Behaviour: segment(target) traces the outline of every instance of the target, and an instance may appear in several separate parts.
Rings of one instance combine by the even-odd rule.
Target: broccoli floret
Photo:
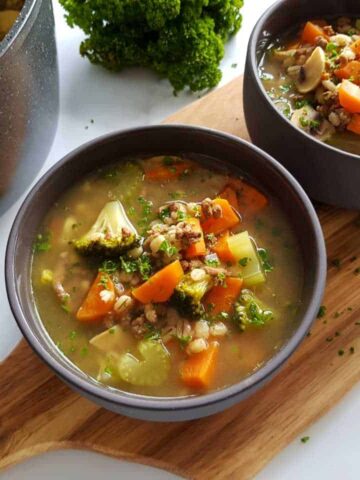
[[[255,326],[259,327],[265,325],[266,323],[274,318],[273,312],[265,307],[255,296],[253,292],[246,289],[242,291],[241,295],[235,305],[234,312],[232,319],[241,331],[245,330],[249,326]]]
[[[72,242],[76,250],[83,255],[95,255],[107,257],[117,256],[137,245],[139,241],[137,231],[128,218],[124,209],[120,201],[112,201],[107,203],[101,211],[97,219],[89,231],[79,239]]]
[[[191,276],[191,273],[187,273],[182,279],[176,288],[172,298],[173,304],[181,314],[195,318],[201,316],[204,312],[204,307],[201,302],[207,292],[209,291],[213,284],[212,279],[210,275],[206,275],[205,278],[199,281],[194,281]]]
[[[220,62],[224,54],[224,43],[240,29],[242,18],[240,12],[244,0],[144,0],[140,1],[126,0],[59,0],[67,12],[67,22],[71,27],[79,26],[87,36],[80,46],[80,53],[94,63],[116,71],[133,66],[140,66],[148,68],[169,79],[176,91],[181,90],[188,86],[193,92],[213,87],[221,80]]]

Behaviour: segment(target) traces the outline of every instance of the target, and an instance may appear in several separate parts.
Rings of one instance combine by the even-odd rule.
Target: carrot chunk
[[[222,235],[218,237],[216,244],[212,247],[212,249],[217,255],[221,261],[226,262],[232,262],[236,261],[228,245],[229,231],[225,231]]]
[[[357,40],[350,46],[357,56],[360,57],[360,39],[358,40]]]
[[[228,200],[231,206],[237,210],[239,210],[239,204],[236,190],[234,189],[229,185],[227,185],[224,189],[219,195],[219,197]]]
[[[200,238],[197,242],[190,245],[187,249],[185,253],[186,258],[192,258],[198,256],[204,256],[206,253],[206,247],[204,239],[203,231],[201,227],[200,220],[197,218],[191,218],[186,221],[193,226],[193,231],[201,233],[201,237]]]
[[[188,170],[194,166],[189,162],[177,162],[167,166],[163,165],[156,166],[153,170],[148,171],[145,175],[146,179],[152,181],[161,181],[172,180],[177,179],[180,175],[185,173]]]
[[[360,61],[350,61],[345,67],[338,69],[334,71],[335,75],[340,79],[349,79],[351,78],[352,83],[360,84]]]
[[[351,82],[347,80],[343,80],[343,81],[339,89],[339,99],[341,106],[351,113],[360,113],[360,87]]]
[[[239,212],[248,215],[255,215],[263,209],[268,205],[268,198],[256,188],[244,181],[240,179],[231,179],[229,183],[237,192],[237,196],[239,207]]]
[[[350,123],[347,125],[347,129],[352,132],[356,134],[360,135],[360,115],[358,114],[354,114],[351,119]]]
[[[232,310],[234,303],[239,296],[243,285],[243,279],[235,277],[229,277],[225,279],[223,286],[214,286],[209,292],[206,296],[204,303],[205,305],[205,309],[211,305],[210,313],[216,315],[222,312],[228,313]]]
[[[182,267],[178,259],[159,271],[152,276],[144,283],[132,291],[132,295],[139,301],[144,304],[154,302],[160,303],[161,302],[166,302],[171,296],[176,286],[184,274]]]
[[[314,45],[316,42],[316,38],[320,36],[325,38],[325,39],[329,40],[329,38],[325,33],[322,27],[321,26],[310,21],[309,20],[306,24],[302,33],[301,39],[302,43],[306,44],[310,44]]]
[[[220,206],[222,211],[221,217],[217,218],[212,217],[208,219],[203,219],[202,227],[204,232],[208,234],[209,233],[218,234],[235,226],[240,222],[240,218],[238,216],[234,211],[228,200],[221,198],[217,198],[213,200],[213,203]]]
[[[101,321],[104,316],[112,310],[115,300],[115,290],[114,285],[109,275],[103,272],[99,272],[92,285],[83,303],[77,312],[76,316],[77,320],[87,323]]]
[[[180,368],[180,376],[185,385],[191,388],[195,388],[204,389],[209,387],[213,378],[217,362],[219,346],[219,342],[211,342],[207,350],[200,353],[195,354],[191,356],[184,362]]]

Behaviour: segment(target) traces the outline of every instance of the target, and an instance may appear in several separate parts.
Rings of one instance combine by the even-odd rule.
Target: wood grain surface
[[[317,320],[309,336],[277,377],[261,391],[244,402],[218,415],[200,420],[175,424],[142,422],[116,415],[98,407],[74,393],[54,376],[23,341],[0,366],[0,468],[4,468],[44,451],[71,447],[88,449],[164,468],[188,478],[201,479],[216,479],[235,478],[239,480],[251,479],[275,455],[308,426],[335,405],[360,378],[360,275],[356,275],[355,269],[360,266],[360,225],[358,213],[324,206],[317,206],[326,239],[329,259],[328,280],[324,304],[328,307],[325,317]],[[166,120],[171,122],[205,125],[247,138],[242,111],[240,78],[184,109]]]

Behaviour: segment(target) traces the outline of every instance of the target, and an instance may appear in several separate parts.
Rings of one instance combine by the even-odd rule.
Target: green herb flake
[[[37,234],[35,241],[33,245],[33,251],[37,253],[42,252],[46,252],[50,250],[51,248],[51,233],[52,232],[48,231],[46,232]]]
[[[161,244],[159,248],[159,251],[161,251],[165,253],[168,257],[172,257],[178,253],[178,249],[176,247],[171,245],[167,240],[164,240]]]
[[[74,330],[69,333],[69,337],[72,341],[73,340],[76,338],[77,334],[78,333]]]
[[[318,312],[317,317],[317,318],[321,318],[325,316],[327,309],[325,305],[321,305]]]
[[[243,257],[245,258],[240,259],[238,262],[240,266],[245,267],[247,266],[249,261],[251,261],[251,259],[247,257]]]
[[[310,436],[305,436],[301,438],[301,442],[305,444],[306,443],[310,440]]]
[[[272,272],[274,268],[270,262],[269,259],[269,255],[268,251],[264,248],[258,248],[257,251],[261,261],[264,272],[267,273]]]
[[[186,336],[180,336],[174,335],[174,337],[178,342],[180,346],[181,349],[184,350],[188,344],[189,344],[192,339],[192,338],[190,335]]]
[[[338,258],[334,258],[336,259],[331,260],[331,264],[335,267],[339,269],[340,269],[341,265],[341,260]]]

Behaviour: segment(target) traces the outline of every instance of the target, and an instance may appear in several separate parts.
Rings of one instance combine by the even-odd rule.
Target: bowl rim
[[[273,102],[268,95],[260,79],[258,71],[258,63],[256,54],[259,44],[259,40],[264,29],[264,25],[272,15],[281,10],[289,0],[278,0],[263,13],[256,23],[251,34],[248,45],[248,58],[252,76],[255,80],[258,88],[260,90],[268,105],[279,119],[282,121],[294,131],[318,145],[319,147],[336,154],[340,154],[350,161],[354,160],[359,162],[360,155],[354,154],[328,144],[317,139],[306,132],[294,126],[289,119],[278,110]],[[266,50],[262,47],[261,51],[262,53]],[[270,41],[274,37],[269,37]],[[291,23],[289,27],[293,26]]]
[[[327,261],[324,238],[318,217],[310,200],[298,182],[280,163],[254,145],[233,135],[204,127],[192,126],[180,124],[168,124],[133,128],[114,132],[101,136],[82,145],[65,156],[54,165],[40,178],[27,195],[20,208],[13,223],[8,240],[5,259],[5,276],[7,296],[15,319],[24,336],[32,348],[49,367],[68,384],[84,393],[113,405],[128,407],[134,411],[141,410],[164,412],[177,410],[184,411],[197,409],[216,404],[240,395],[261,384],[282,366],[303,340],[317,315],[325,287]],[[55,357],[50,354],[34,334],[21,308],[17,288],[17,280],[14,261],[19,231],[23,220],[42,187],[51,179],[52,175],[65,165],[75,160],[79,154],[95,146],[99,147],[113,141],[118,141],[123,137],[133,133],[149,133],[159,130],[166,132],[196,133],[202,136],[215,136],[227,142],[237,143],[263,157],[283,178],[284,182],[288,183],[296,194],[304,207],[306,220],[313,230],[317,254],[314,269],[314,287],[302,319],[297,328],[284,346],[260,368],[251,375],[237,383],[216,391],[197,396],[175,397],[158,397],[133,394],[122,390],[106,389],[76,375],[71,369],[60,364]]]
[[[5,56],[7,52],[12,46],[18,37],[28,24],[30,18],[32,18],[39,10],[43,0],[25,0],[23,6],[19,12],[18,16],[14,23],[3,39],[0,43],[0,59]]]

